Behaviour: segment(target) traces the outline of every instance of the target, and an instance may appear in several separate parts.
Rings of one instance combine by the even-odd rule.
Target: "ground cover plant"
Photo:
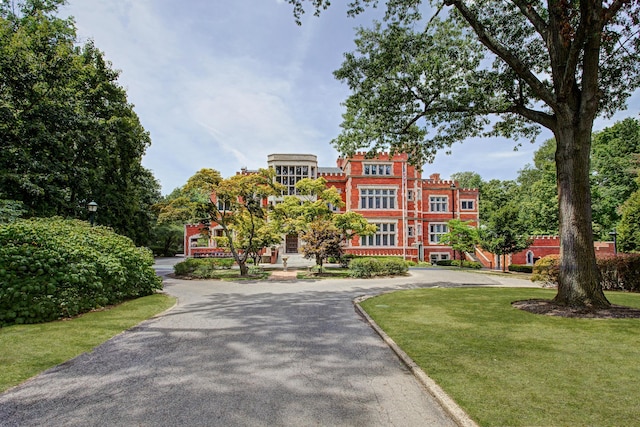
[[[637,386],[640,379],[640,334],[640,318],[597,319],[557,317],[530,313],[513,307],[511,303],[516,300],[551,299],[555,294],[555,290],[537,289],[472,288],[439,288],[395,292],[366,300],[362,306],[410,357],[454,399],[481,426],[517,426],[540,425],[566,426],[587,425],[610,426],[635,425],[640,408],[640,391]],[[607,298],[614,304],[640,308],[640,294],[607,292]]]
[[[107,227],[93,227],[84,221],[55,218],[34,218],[0,225],[0,326],[14,324],[46,322],[63,317],[70,317],[96,308],[119,303],[128,299],[149,295],[161,289],[162,281],[153,270],[153,257],[149,249],[136,247],[131,239],[117,234]]]
[[[39,324],[8,326],[0,329],[0,367],[0,393],[43,371],[91,350],[114,336],[151,317],[171,307],[175,302],[175,298],[162,294],[155,294],[126,302],[108,309],[87,313],[76,318]]]

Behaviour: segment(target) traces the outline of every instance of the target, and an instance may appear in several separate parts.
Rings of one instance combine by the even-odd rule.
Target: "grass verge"
[[[0,375],[0,393],[47,369],[87,352],[116,335],[169,308],[175,303],[175,298],[162,294],[155,294],[126,302],[109,309],[87,313],[76,318],[32,325],[16,325],[0,328]]]
[[[566,426],[589,425],[608,426],[637,425],[637,415],[640,411],[640,333],[640,319],[574,319],[535,315],[511,307],[511,301],[533,298],[553,298],[555,291],[539,289],[469,288],[425,289],[395,292],[366,300],[361,305],[369,314],[419,366],[445,390],[472,418],[482,426]],[[640,308],[640,294],[606,293],[612,303]]]

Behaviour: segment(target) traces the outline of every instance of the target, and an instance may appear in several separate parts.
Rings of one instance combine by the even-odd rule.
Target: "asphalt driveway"
[[[56,367],[13,389],[0,395],[0,426],[266,426],[348,425],[353,426],[452,426],[453,422],[391,351],[355,311],[352,302],[355,297],[399,288],[471,284],[504,285],[505,279],[473,274],[431,270],[417,270],[409,277],[381,280],[350,280],[238,283],[165,279],[165,291],[178,297],[179,303],[175,308],[118,336],[88,353]],[[526,281],[509,283],[524,286]]]

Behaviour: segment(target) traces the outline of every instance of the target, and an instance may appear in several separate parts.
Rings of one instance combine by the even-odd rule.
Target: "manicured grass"
[[[361,305],[408,355],[432,378],[481,426],[622,426],[637,425],[640,407],[640,319],[574,319],[534,315],[511,307],[511,301],[535,298],[553,298],[555,291],[539,289],[472,288],[438,288],[394,292],[367,300]],[[607,297],[613,304],[640,307],[640,294],[608,293]]]
[[[169,308],[175,303],[175,298],[162,294],[156,294],[129,301],[107,310],[91,312],[72,319],[32,325],[17,325],[0,328],[0,393],[47,369],[87,352],[116,335]]]

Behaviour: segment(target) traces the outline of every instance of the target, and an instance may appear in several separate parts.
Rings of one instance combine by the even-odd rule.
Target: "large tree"
[[[417,161],[422,161],[443,145],[479,133],[489,113],[498,115],[488,135],[531,136],[539,126],[549,129],[557,141],[555,156],[557,171],[561,257],[557,303],[574,306],[604,307],[609,305],[600,285],[593,244],[589,166],[592,128],[598,114],[609,115],[624,107],[626,99],[640,84],[640,40],[638,36],[640,9],[639,0],[530,1],[450,0],[434,3],[438,10],[448,6],[447,26],[430,19],[424,28],[412,31],[422,23],[421,0],[395,0],[387,2],[389,23],[386,29],[378,27],[371,31],[361,31],[357,42],[359,55],[350,54],[336,76],[347,82],[354,93],[347,99],[343,134],[337,140],[339,150],[349,152],[355,148],[369,147],[374,150],[385,147],[412,153]],[[479,64],[475,48],[463,38],[472,33],[488,54],[487,60]],[[352,0],[350,9],[355,13],[378,0]],[[304,0],[290,0],[298,17],[303,9]],[[463,25],[467,30],[454,37],[451,33],[453,24]],[[317,11],[330,4],[328,0],[311,0]],[[456,74],[447,67],[460,67]],[[446,88],[438,81],[445,78]]]
[[[0,2],[0,142],[0,193],[3,198],[22,202],[27,216],[58,216],[87,218],[86,203],[94,199],[99,205],[97,223],[110,226],[141,244],[147,244],[151,225],[155,220],[150,207],[160,196],[158,183],[150,172],[141,165],[141,159],[151,140],[127,99],[126,92],[117,82],[118,74],[91,41],[79,45],[73,20],[59,18],[56,11],[62,0],[17,0]]]

